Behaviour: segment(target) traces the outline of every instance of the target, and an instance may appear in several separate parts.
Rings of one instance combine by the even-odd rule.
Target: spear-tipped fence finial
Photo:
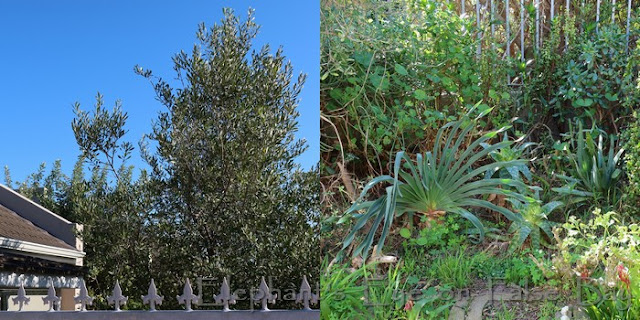
[[[157,290],[153,279],[151,279],[151,282],[148,291],[148,295],[144,296],[142,296],[143,303],[145,304],[149,304],[150,306],[150,311],[156,311],[156,304],[161,305],[163,300],[163,296],[160,296]]]
[[[223,280],[223,285],[222,283],[220,294],[215,296],[216,303],[218,304],[222,304],[223,306],[223,311],[229,311],[229,304],[235,304],[236,302],[237,297],[235,294],[231,294],[230,286],[229,285],[226,277],[224,277]]]
[[[268,303],[272,303],[273,304],[277,298],[277,295],[275,295],[271,294],[270,290],[266,283],[264,276],[261,278],[261,282],[259,287],[257,295],[254,298],[254,303],[260,302],[261,304],[261,308],[264,312],[269,310],[267,305]]]
[[[88,295],[88,291],[85,283],[83,279],[80,279],[80,291],[78,296],[74,297],[75,304],[76,303],[80,303],[81,307],[80,311],[86,311],[86,306],[88,305],[92,305],[94,298]]]
[[[300,291],[296,298],[296,303],[303,303],[304,310],[311,310],[310,303],[314,305],[318,303],[318,294],[313,293],[305,275],[303,275],[303,280],[301,284]]]
[[[56,296],[55,288],[54,287],[53,282],[51,279],[49,282],[48,288],[48,292],[46,296],[42,298],[44,304],[48,304],[49,306],[48,312],[49,311],[55,311],[54,307],[58,307],[60,302],[60,298]]]
[[[121,287],[118,280],[116,280],[115,286],[112,292],[112,295],[107,297],[107,302],[108,300],[109,305],[115,305],[115,311],[120,311],[120,307],[126,304],[128,297],[124,296],[123,296]]]
[[[19,289],[18,287],[18,292],[16,297],[12,298],[14,305],[19,305],[19,307],[18,311],[22,311],[23,306],[28,304],[30,302],[30,298],[26,296],[26,292],[24,286],[24,282],[21,282]]]
[[[193,290],[190,283],[190,281],[187,277],[183,290],[183,294],[177,297],[179,304],[185,304],[186,310],[187,311],[192,311],[192,307],[191,309],[192,304],[196,305],[199,303],[200,297],[196,295],[193,294]]]

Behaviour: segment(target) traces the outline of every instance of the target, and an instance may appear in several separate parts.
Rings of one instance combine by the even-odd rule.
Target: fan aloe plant
[[[570,155],[573,165],[569,170],[570,176],[558,174],[557,176],[567,182],[566,186],[552,189],[561,194],[571,196],[571,203],[580,203],[590,199],[600,206],[616,206],[621,195],[621,187],[618,182],[622,175],[620,160],[625,149],[615,150],[615,136],[609,136],[610,145],[608,151],[604,151],[602,132],[598,136],[598,143],[593,140],[592,133],[597,129],[584,130],[580,122],[578,131],[571,141],[575,154]]]
[[[498,206],[483,198],[492,194],[501,195],[523,201],[531,201],[512,189],[519,190],[526,187],[522,181],[505,178],[494,178],[482,179],[481,175],[490,170],[497,171],[503,168],[525,164],[528,160],[518,159],[503,161],[486,162],[490,153],[510,146],[512,142],[507,140],[492,144],[488,142],[509,128],[506,127],[485,133],[463,148],[463,143],[467,142],[478,118],[488,113],[488,110],[475,119],[466,118],[446,124],[437,133],[433,150],[422,154],[417,154],[414,162],[403,150],[396,154],[392,175],[378,176],[366,184],[360,196],[341,220],[344,221],[353,216],[356,222],[343,242],[342,252],[352,244],[362,229],[371,221],[370,227],[363,239],[351,253],[355,256],[367,256],[372,245],[378,229],[382,226],[376,249],[381,250],[395,218],[408,214],[412,216],[416,214],[431,216],[443,215],[447,213],[457,214],[469,220],[478,229],[481,240],[484,235],[484,228],[480,219],[472,212],[470,208],[480,208],[499,212],[511,221],[520,220],[519,216],[506,208]],[[378,184],[387,184],[385,194],[374,200],[366,200],[369,192]],[[510,185],[515,188],[503,188]]]

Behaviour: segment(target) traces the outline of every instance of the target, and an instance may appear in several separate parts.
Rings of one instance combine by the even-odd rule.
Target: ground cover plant
[[[476,296],[489,286],[519,287],[520,293],[543,292],[546,300],[495,301],[478,312],[489,319],[553,319],[564,306],[567,312],[580,312],[592,319],[638,319],[638,265],[637,240],[640,122],[635,114],[639,93],[636,8],[632,8],[627,35],[625,4],[601,4],[599,22],[595,24],[597,1],[586,1],[567,12],[556,4],[555,17],[541,31],[535,27],[536,14],[547,16],[550,4],[542,4],[540,11],[532,4],[510,3],[513,14],[507,24],[503,3],[496,6],[496,19],[478,18],[472,3],[466,3],[466,14],[460,1],[410,0],[389,2],[372,0],[352,1],[326,0],[321,2],[321,111],[322,253],[327,261],[322,277],[360,275],[363,268],[383,280],[375,299],[380,303],[363,308],[349,308],[367,318],[392,319],[413,318],[403,311],[419,310],[418,318],[432,318],[432,310],[448,310],[438,318],[460,317],[451,306],[460,298],[441,293],[467,291]],[[438,293],[417,309],[405,299],[385,300],[389,292],[413,289]],[[330,319],[340,314],[326,309],[321,318]],[[329,295],[338,287],[323,287],[322,293]],[[527,27],[518,33],[520,16]],[[489,7],[480,7],[481,14],[488,15]],[[364,278],[356,282],[360,287],[367,282]],[[599,295],[616,299],[595,299]]]

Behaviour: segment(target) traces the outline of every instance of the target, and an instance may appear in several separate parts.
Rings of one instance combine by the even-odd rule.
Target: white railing
[[[274,304],[279,297],[271,291],[263,276],[259,286],[251,296],[251,305],[256,304],[260,305],[260,309],[254,310],[231,310],[229,306],[236,303],[238,296],[232,292],[226,277],[224,278],[218,294],[214,295],[214,301],[223,310],[193,310],[193,306],[197,306],[202,300],[202,296],[194,293],[190,280],[186,279],[182,294],[175,297],[178,303],[185,306],[185,310],[158,310],[165,298],[158,291],[152,278],[146,295],[141,297],[142,302],[150,307],[148,311],[129,311],[120,309],[129,301],[129,297],[123,295],[120,284],[117,280],[111,295],[107,297],[107,302],[115,309],[107,311],[103,310],[95,311],[87,310],[87,306],[92,305],[94,298],[90,296],[83,280],[80,281],[79,294],[74,297],[74,302],[80,305],[80,311],[58,311],[61,299],[57,296],[52,280],[48,286],[48,294],[42,298],[44,304],[48,305],[49,311],[22,311],[23,307],[29,304],[31,298],[27,296],[23,283],[18,289],[17,296],[11,299],[13,304],[18,306],[18,311],[0,311],[0,318],[13,320],[32,319],[85,319],[89,320],[106,319],[141,319],[145,320],[172,319],[261,319],[265,320],[272,319],[319,319],[319,310],[313,310],[309,307],[319,303],[319,294],[313,292],[304,275],[299,291],[295,294],[296,302],[302,305],[302,310],[270,310],[267,304]]]

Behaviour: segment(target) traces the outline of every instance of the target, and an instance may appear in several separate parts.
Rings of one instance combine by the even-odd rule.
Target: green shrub
[[[478,62],[476,57],[477,41],[472,20],[462,17],[439,1],[427,0],[423,1],[409,0],[386,2],[368,0],[354,4],[347,1],[325,1],[322,6],[321,25],[321,112],[323,116],[321,135],[324,175],[336,175],[342,170],[335,165],[342,162],[347,171],[361,178],[388,173],[391,155],[400,150],[417,152],[430,146],[429,142],[441,125],[468,111],[477,101],[484,100],[483,108],[499,105],[503,107],[494,119],[508,119],[509,96],[505,81],[506,75],[501,56],[488,49]],[[496,127],[506,124],[506,120],[500,120]]]
[[[613,132],[617,131],[617,119],[630,113],[630,108],[640,103],[640,97],[635,93],[637,60],[634,51],[630,55],[626,53],[626,32],[617,25],[602,25],[597,32],[587,32],[578,37],[576,42],[571,44],[571,50],[576,54],[569,54],[573,58],[559,71],[562,75],[554,98],[550,102],[556,112],[554,116],[565,121],[577,118],[583,121],[590,121]]]
[[[524,119],[532,124],[542,122],[557,136],[568,129],[569,125],[577,120],[605,129],[609,133],[617,133],[627,120],[632,108],[640,102],[640,95],[636,89],[638,78],[638,49],[633,44],[629,54],[627,51],[625,25],[602,20],[596,33],[595,23],[586,23],[594,20],[593,11],[586,8],[573,16],[560,15],[552,25],[551,29],[540,49],[534,53],[535,61],[526,67],[523,90],[524,94]],[[637,24],[632,23],[630,31],[631,37],[638,34]],[[565,38],[569,43],[565,50]]]
[[[622,138],[624,142],[625,156],[625,171],[628,182],[624,188],[623,197],[624,212],[635,217],[640,217],[640,119],[636,111],[633,113],[634,120],[624,132]]]
[[[559,229],[555,231],[558,235],[558,252],[554,260],[554,265],[558,267],[552,270],[557,274],[563,273],[571,275],[574,279],[577,274],[581,281],[587,282],[598,292],[583,290],[580,297],[587,306],[585,310],[591,319],[638,319],[640,315],[640,251],[637,247],[640,243],[640,226],[634,223],[629,223],[621,219],[620,215],[612,211],[604,213],[599,209],[593,211],[593,218],[586,221],[580,220],[573,216]],[[625,297],[629,299],[620,300],[611,299],[615,297]]]

